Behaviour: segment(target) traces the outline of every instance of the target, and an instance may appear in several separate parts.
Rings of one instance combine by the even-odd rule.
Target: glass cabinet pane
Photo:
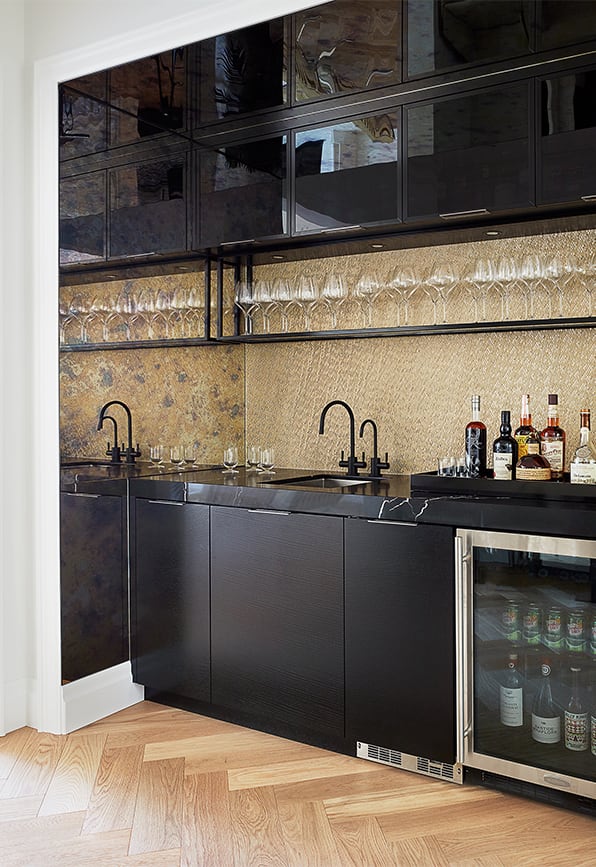
[[[538,50],[544,50],[576,44],[596,39],[596,4],[590,0],[542,0],[538,5]]]
[[[178,48],[118,66],[110,70],[109,94],[110,106],[110,142],[112,146],[128,144],[165,131],[181,130],[185,125],[186,89],[185,48]]]
[[[105,258],[106,192],[106,183],[105,172],[97,171],[71,178],[61,179],[60,184],[60,264],[78,263],[98,261]]]
[[[206,149],[199,152],[199,208],[200,216],[198,246],[203,247],[281,235],[287,233],[286,194],[286,135],[254,141],[233,144],[217,149]]]
[[[394,222],[399,219],[398,190],[398,149],[399,117],[396,111],[382,115],[357,118],[331,125],[297,132],[295,140],[295,233],[383,222]]]
[[[294,17],[295,29],[295,66],[294,70],[295,100],[299,102],[367,89],[392,85],[401,82],[401,41],[400,0],[338,0],[297,13]]]
[[[476,210],[502,210],[526,205],[531,201],[529,163],[529,130],[528,83],[523,83],[501,88],[494,88],[461,97],[449,98],[408,108],[406,113],[407,131],[407,215],[409,219]]]
[[[539,175],[539,201],[545,203],[577,200],[584,196],[596,196],[596,74],[596,70],[588,69],[581,72],[572,72],[547,78],[540,82],[541,120]]]
[[[168,160],[121,167],[110,172],[110,257],[122,257],[147,253],[165,253],[186,250],[186,240],[185,158],[181,156]]]
[[[107,145],[107,117],[106,96],[107,72],[101,72],[85,76],[59,86],[59,108],[60,114],[59,127],[60,161],[66,160],[104,150]]]
[[[532,3],[527,0],[448,0],[406,0],[406,23],[407,77],[414,78],[472,64],[476,65],[515,57],[530,53]]]
[[[237,115],[282,106],[286,98],[286,84],[284,41],[284,18],[279,18],[197,42],[200,103],[200,122],[207,123]]]

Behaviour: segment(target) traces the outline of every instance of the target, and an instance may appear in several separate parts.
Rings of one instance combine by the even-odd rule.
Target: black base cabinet
[[[62,492],[60,502],[61,610],[62,679],[69,682],[124,662],[129,658],[128,641],[128,599],[126,557],[126,501],[124,496],[75,493]]]
[[[451,764],[455,762],[456,735],[454,542],[452,528],[345,519],[346,737],[348,741],[365,743]]]
[[[343,738],[344,714],[343,544],[343,519],[335,517],[217,507],[211,508],[212,702],[263,721],[268,730],[304,732]]]
[[[210,696],[209,552],[209,506],[137,499],[133,501],[135,526],[132,637],[134,681],[146,686],[152,693],[172,693],[180,697],[209,702]]]

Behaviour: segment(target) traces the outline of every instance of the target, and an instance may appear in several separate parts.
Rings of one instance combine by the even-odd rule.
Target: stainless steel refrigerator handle
[[[465,742],[471,728],[471,721],[469,717],[468,651],[467,640],[468,626],[466,622],[467,609],[466,598],[467,589],[466,574],[466,566],[462,536],[455,534],[455,597],[456,643],[456,693],[457,697],[456,710],[457,729],[456,746],[456,761],[463,763],[465,755]]]

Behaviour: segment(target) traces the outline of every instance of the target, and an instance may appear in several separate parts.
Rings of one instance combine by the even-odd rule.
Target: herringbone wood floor
[[[392,865],[456,865],[460,866],[596,865],[596,822],[591,818],[473,786],[461,787],[314,748],[150,702],[144,702],[65,737],[22,729],[0,739],[0,864],[4,867],[82,867],[124,867],[189,865],[207,867],[388,867]]]

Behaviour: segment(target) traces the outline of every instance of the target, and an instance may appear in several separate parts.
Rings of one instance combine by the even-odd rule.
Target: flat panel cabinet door
[[[538,3],[537,38],[537,46],[539,50],[548,50],[596,40],[596,4],[590,0],[542,0]]]
[[[346,622],[346,738],[438,761],[453,763],[455,759],[455,632],[453,531],[449,528],[419,525],[415,527],[374,523],[356,519],[346,519],[345,532]]]
[[[540,83],[541,122],[539,144],[539,203],[577,201],[585,197],[596,200],[596,68],[572,72],[543,79]]]
[[[210,700],[209,593],[209,507],[198,504],[178,504],[137,499],[135,505],[134,581],[132,603],[133,643],[133,680],[152,689],[202,701]]]
[[[62,493],[60,510],[61,592],[62,673],[63,681],[72,681],[122,663],[128,659],[128,605],[126,559],[126,512],[123,497],[110,495],[92,496]]]
[[[95,171],[74,177],[66,177],[60,180],[59,260],[61,265],[90,263],[105,260],[106,254],[106,171]]]
[[[239,509],[217,507],[212,509],[212,699],[214,704],[244,712],[264,721],[268,725],[276,722],[302,730],[342,736],[344,723],[343,658],[343,563],[342,552],[343,522],[341,518],[297,514],[257,513]]]
[[[436,217],[450,220],[455,215],[465,216],[472,211],[503,211],[528,207],[531,203],[529,129],[529,84],[525,82],[413,106],[406,110],[407,134],[407,180],[406,215],[409,221]]]

